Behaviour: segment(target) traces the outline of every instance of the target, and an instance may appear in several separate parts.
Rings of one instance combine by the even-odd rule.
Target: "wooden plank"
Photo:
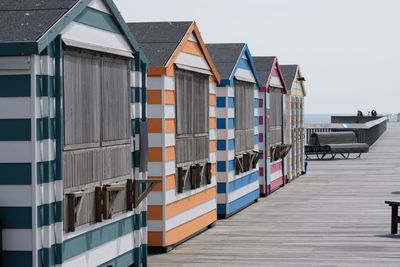
[[[95,188],[95,216],[96,222],[101,222],[102,220],[102,193],[101,186],[100,188],[99,186]]]
[[[68,209],[67,213],[68,217],[67,221],[68,227],[67,225],[68,232],[72,232],[75,231],[75,196],[72,194],[67,194],[67,205]]]
[[[109,193],[106,187],[104,186],[102,191],[103,193],[103,211],[103,219],[106,220],[110,218],[111,218],[111,214],[109,212],[110,203],[109,198]]]
[[[100,71],[100,58],[85,52],[79,53],[75,51],[65,51],[64,56],[64,117],[65,123],[64,132],[64,142],[65,146],[78,145],[83,146],[93,144],[99,144],[100,140],[100,134],[99,130],[100,124],[100,90],[101,86]]]
[[[390,234],[391,208],[383,202],[387,200],[400,201],[400,178],[398,174],[400,169],[400,124],[388,124],[388,130],[372,148],[369,153],[363,155],[361,159],[322,161],[309,161],[307,174],[293,181],[266,198],[259,199],[259,201],[229,219],[218,221],[217,226],[193,238],[166,254],[150,255],[148,266],[300,266],[400,266],[400,236]]]
[[[127,203],[127,208],[125,208],[129,211],[132,211],[133,209],[133,184],[131,179],[128,179],[126,183],[126,196],[127,200],[126,205]]]

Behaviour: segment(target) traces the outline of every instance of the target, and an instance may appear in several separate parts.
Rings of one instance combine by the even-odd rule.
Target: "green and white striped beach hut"
[[[39,0],[23,1],[1,0],[0,5],[0,188],[1,266],[113,266],[146,265],[147,252],[146,201],[139,203],[138,190],[144,190],[137,180],[146,180],[146,142],[146,60],[113,2],[109,0]]]

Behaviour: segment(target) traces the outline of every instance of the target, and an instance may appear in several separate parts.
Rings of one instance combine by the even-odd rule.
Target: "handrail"
[[[381,118],[371,121],[364,123],[306,123],[304,127],[305,129],[316,128],[338,129],[368,129],[373,127],[387,120],[387,118],[385,117],[381,117]]]

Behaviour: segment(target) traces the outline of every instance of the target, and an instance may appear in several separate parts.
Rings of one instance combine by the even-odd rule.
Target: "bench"
[[[309,159],[311,155],[316,155],[318,159],[323,159],[327,154],[331,154],[331,159],[335,158],[338,153],[340,155],[347,160],[350,156],[350,154],[356,153],[360,154],[356,158],[360,157],[362,153],[367,153],[369,150],[369,145],[365,143],[358,143],[357,138],[354,132],[350,131],[343,132],[333,132],[313,133],[310,137],[309,144],[305,146],[305,154],[307,159]]]
[[[385,201],[385,204],[387,204],[392,208],[391,215],[391,234],[397,234],[398,232],[398,223],[400,223],[400,218],[398,215],[398,207],[400,206],[400,202],[392,201]]]

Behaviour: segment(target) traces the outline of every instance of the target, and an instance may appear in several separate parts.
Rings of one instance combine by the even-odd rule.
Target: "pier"
[[[307,174],[295,180],[266,198],[262,198],[255,204],[228,219],[219,221],[215,227],[195,237],[166,254],[150,255],[149,266],[322,266],[400,266],[400,235],[390,235],[390,208],[384,204],[384,200],[400,200],[400,123],[390,123],[387,130],[371,148],[369,153],[365,154],[359,159],[310,161]]]

